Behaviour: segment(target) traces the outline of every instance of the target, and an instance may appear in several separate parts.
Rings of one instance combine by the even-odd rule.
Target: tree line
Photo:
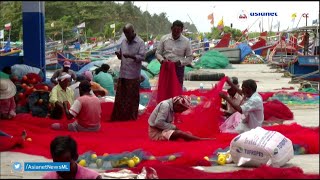
[[[113,31],[114,29],[110,27],[111,24],[115,24],[115,35],[118,36],[122,33],[122,28],[125,24],[130,22],[134,25],[137,32],[142,38],[146,40],[152,36],[154,38],[169,33],[172,22],[168,20],[166,13],[152,14],[146,11],[142,11],[139,7],[135,6],[133,2],[125,0],[123,4],[112,1],[45,1],[45,24],[46,36],[58,40],[62,38],[62,30],[64,39],[75,38],[75,33],[74,28],[85,21],[85,33],[87,37],[99,37],[108,39],[114,37]],[[22,40],[22,1],[0,1],[0,30],[3,29],[5,24],[11,22],[12,26],[11,33],[11,41],[17,41]],[[196,26],[187,22],[184,24],[188,30],[192,32],[197,32]],[[5,37],[8,37],[8,31],[5,31]]]
[[[87,38],[94,37],[105,39],[116,38],[120,36],[122,32],[122,27],[127,23],[132,23],[135,27],[136,32],[145,40],[152,38],[156,38],[158,39],[163,35],[169,33],[172,22],[169,21],[166,13],[155,14],[151,14],[147,11],[143,11],[131,1],[125,1],[122,3],[118,3],[114,1],[45,1],[45,26],[46,36],[54,40],[61,40],[63,35],[63,39],[74,39],[77,35],[74,28],[85,21],[85,28],[81,35],[85,34]],[[11,37],[11,41],[22,41],[22,1],[0,1],[0,30],[3,29],[5,24],[11,22],[12,26],[10,37]],[[232,39],[238,40],[241,36],[241,30],[225,26],[222,31],[213,26],[211,32],[198,34],[196,26],[188,22],[184,22],[184,26],[192,33],[187,35],[189,37],[193,39],[197,39],[205,37],[209,39],[220,39],[223,33],[232,33]],[[114,29],[110,27],[111,24],[115,24],[115,35],[113,32]],[[5,38],[8,38],[8,31],[5,31]]]

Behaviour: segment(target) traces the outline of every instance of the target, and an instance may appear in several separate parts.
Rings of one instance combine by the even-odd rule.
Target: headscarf
[[[83,74],[88,81],[92,81],[93,80],[93,76],[91,72],[92,71],[85,71]]]
[[[67,73],[62,73],[60,77],[58,77],[58,80],[63,81],[67,79],[70,79],[72,77]]]
[[[191,100],[189,96],[183,95],[179,95],[181,96],[176,96],[172,98],[173,100],[173,104],[179,104],[185,107],[186,108],[190,108],[191,106]]]

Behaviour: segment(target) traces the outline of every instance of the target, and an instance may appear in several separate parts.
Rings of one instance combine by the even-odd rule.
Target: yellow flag
[[[114,37],[115,35],[115,28],[114,28],[112,34],[113,32]]]
[[[223,17],[222,18],[218,23],[217,28],[221,30],[224,26]]]

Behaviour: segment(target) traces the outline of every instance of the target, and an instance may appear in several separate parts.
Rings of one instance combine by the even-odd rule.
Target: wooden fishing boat
[[[60,66],[63,66],[64,61],[68,61],[72,63],[71,64],[70,70],[71,69],[74,71],[78,71],[87,64],[91,62],[91,60],[89,58],[85,59],[79,59],[76,57],[71,53],[65,53],[57,52],[57,56],[58,64],[60,64]]]

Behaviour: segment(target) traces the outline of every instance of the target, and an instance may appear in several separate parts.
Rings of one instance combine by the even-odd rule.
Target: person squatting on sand
[[[148,120],[149,126],[148,132],[150,139],[155,141],[166,140],[173,140],[184,139],[185,141],[202,140],[208,140],[211,138],[202,138],[194,136],[190,133],[179,130],[174,124],[174,113],[181,113],[185,111],[191,107],[191,101],[188,96],[180,95],[163,101],[158,104],[151,114]]]

